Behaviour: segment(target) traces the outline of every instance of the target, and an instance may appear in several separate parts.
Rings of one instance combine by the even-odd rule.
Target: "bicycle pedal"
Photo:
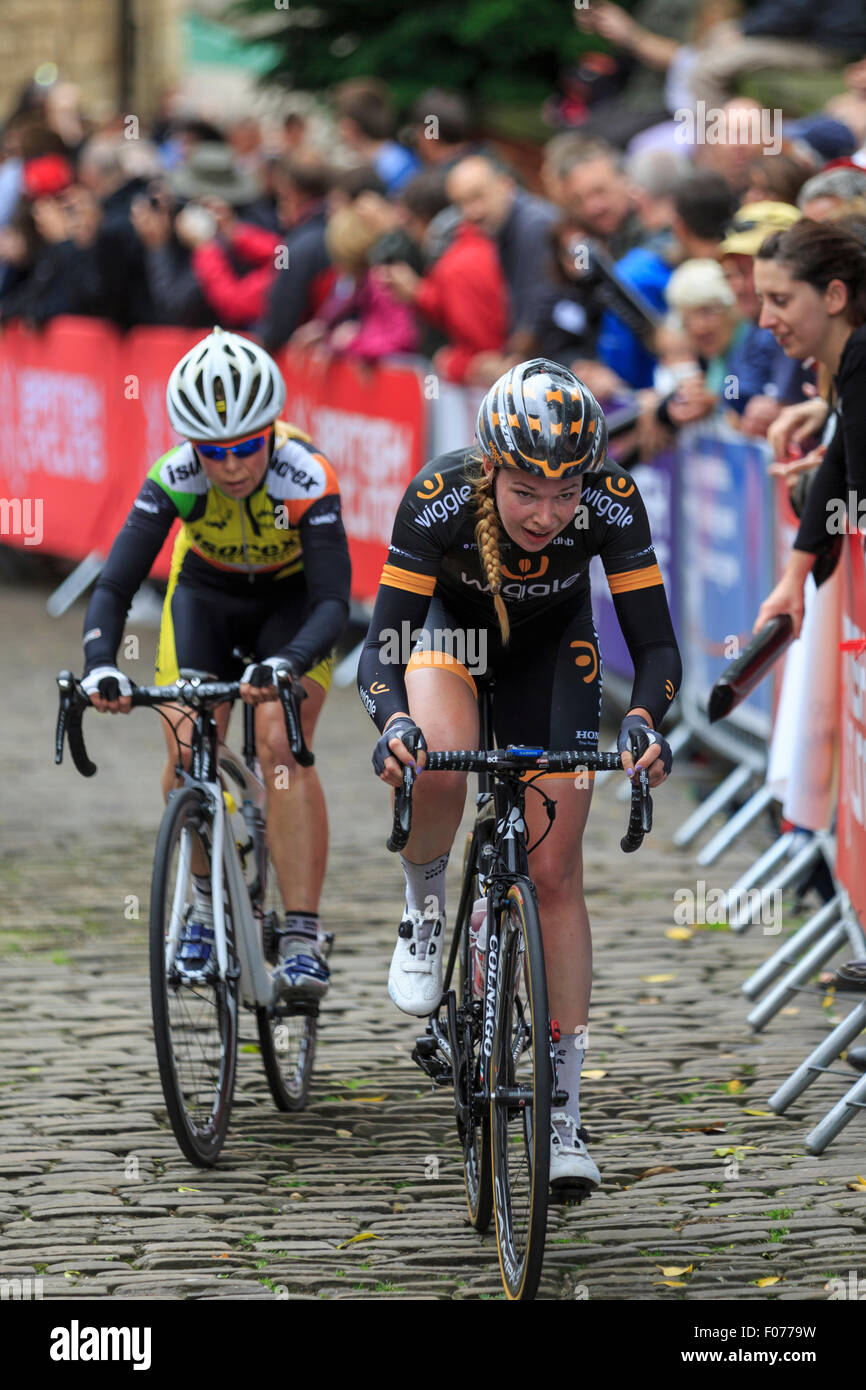
[[[315,1018],[319,1016],[319,1005],[317,1001],[300,999],[295,1001],[287,1001],[272,1005],[269,1011],[272,1016],[282,1018],[297,1016],[311,1017]]]
[[[411,1055],[412,1059],[436,1085],[448,1085],[453,1077],[450,1065],[444,1061],[439,1053],[436,1039],[430,1033],[417,1038]]]
[[[579,1206],[597,1190],[592,1184],[575,1182],[562,1182],[551,1186],[550,1191],[550,1201],[551,1205],[572,1206]]]

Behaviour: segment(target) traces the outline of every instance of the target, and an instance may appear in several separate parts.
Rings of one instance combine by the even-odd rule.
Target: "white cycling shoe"
[[[554,1111],[551,1116],[550,1184],[553,1189],[573,1187],[581,1187],[587,1191],[594,1191],[600,1184],[600,1172],[588,1153],[585,1141],[588,1137],[585,1130],[566,1111]]]
[[[445,925],[444,911],[433,918],[418,910],[407,909],[398,930],[398,937],[389,972],[389,993],[397,1007],[408,1014],[420,1017],[427,1016],[436,1010],[442,996],[443,948]]]

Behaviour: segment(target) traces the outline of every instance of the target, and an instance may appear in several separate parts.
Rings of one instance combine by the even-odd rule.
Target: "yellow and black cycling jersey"
[[[258,599],[275,585],[294,577],[305,586],[311,610],[285,653],[299,670],[307,670],[329,652],[348,615],[350,565],[337,479],[329,462],[302,431],[277,420],[273,450],[261,483],[247,498],[231,498],[210,482],[191,444],[182,443],[154,462],[115,542],[95,588],[85,620],[85,672],[101,665],[114,663],[131,597],[146,577],[175,520],[182,521],[172,554],[169,596],[179,585]]]

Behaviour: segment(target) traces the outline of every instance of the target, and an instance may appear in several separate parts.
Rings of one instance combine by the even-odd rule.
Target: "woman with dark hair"
[[[800,526],[783,577],[761,606],[754,628],[756,632],[778,613],[790,613],[798,636],[804,613],[804,584],[811,570],[819,583],[832,572],[840,547],[838,502],[851,515],[850,501],[854,493],[853,516],[858,516],[858,499],[866,497],[866,245],[839,225],[802,220],[787,230],[773,234],[759,247],[754,268],[756,290],[762,303],[760,326],[769,328],[788,355],[803,360],[812,357],[832,375],[835,410],[824,433],[825,442],[790,469],[817,468],[803,508]]]

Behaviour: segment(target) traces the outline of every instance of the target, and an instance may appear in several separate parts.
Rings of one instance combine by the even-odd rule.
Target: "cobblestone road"
[[[157,783],[162,741],[153,715],[89,721],[86,735],[100,774],[89,783],[51,761],[57,668],[79,663],[80,608],[56,623],[45,615],[43,591],[5,589],[0,619],[3,665],[0,975],[1,983],[0,1278],[41,1277],[44,1298],[500,1298],[494,1237],[479,1237],[465,1221],[459,1153],[447,1095],[432,1093],[408,1056],[416,1026],[392,1007],[385,987],[401,886],[398,864],[384,851],[388,800],[368,771],[371,726],[353,690],[334,692],[323,717],[318,755],[332,816],[331,859],[323,915],[337,936],[311,1101],[302,1115],[274,1111],[257,1054],[242,1049],[231,1131],[218,1168],[204,1172],[182,1160],[166,1123],[151,1037],[145,942],[150,863],[160,805]],[[767,1112],[766,1096],[828,1029],[821,994],[805,994],[761,1036],[750,1034],[739,986],[780,938],[699,927],[688,940],[671,940],[675,890],[702,878],[724,888],[769,838],[769,826],[707,873],[671,844],[672,833],[694,804],[695,773],[685,769],[656,799],[656,833],[642,854],[626,861],[617,847],[625,816],[610,784],[596,792],[585,852],[597,967],[582,1103],[604,1185],[588,1204],[551,1214],[541,1298],[607,1300],[826,1299],[829,1279],[866,1271],[866,1192],[848,1188],[865,1166],[863,1123],[852,1123],[821,1159],[803,1155],[803,1137],[848,1081],[839,1075],[817,1082],[784,1119]],[[141,665],[126,665],[148,681],[155,634],[141,631]],[[255,1029],[247,1015],[241,1038],[251,1042]],[[124,916],[138,898],[139,920]]]

